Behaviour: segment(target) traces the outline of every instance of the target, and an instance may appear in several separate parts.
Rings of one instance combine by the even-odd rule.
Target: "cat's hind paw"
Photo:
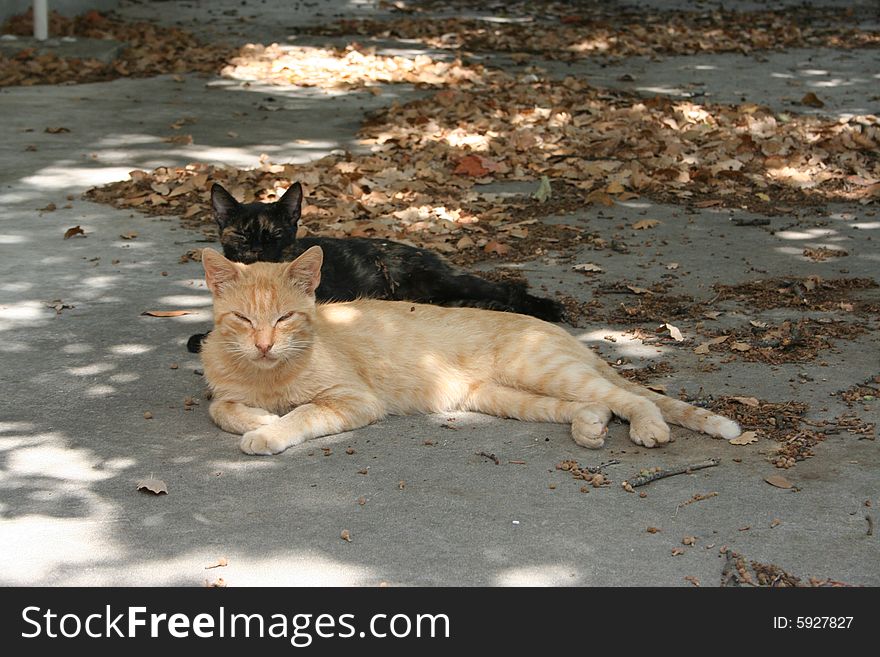
[[[704,431],[709,435],[717,438],[721,438],[729,440],[738,437],[741,433],[741,427],[734,421],[719,415],[715,415],[706,421]]]
[[[575,442],[584,447],[592,449],[597,449],[604,446],[607,429],[607,424],[611,414],[609,409],[598,409],[594,410],[585,410],[577,414],[572,420],[571,433]]]
[[[630,433],[630,437],[633,442],[644,447],[649,448],[669,442],[671,437],[670,431],[668,425],[660,418],[648,417],[646,418],[635,418],[631,420]]]
[[[273,455],[284,451],[292,444],[290,440],[280,435],[266,427],[261,427],[256,429],[249,431],[242,436],[240,443],[240,449],[245,453],[259,455]]]

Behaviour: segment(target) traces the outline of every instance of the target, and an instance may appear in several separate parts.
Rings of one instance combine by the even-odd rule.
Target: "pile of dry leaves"
[[[863,383],[852,386],[845,390],[836,394],[840,398],[850,407],[857,403],[874,402],[880,399],[880,373],[870,378]]]
[[[734,300],[759,309],[792,308],[807,311],[862,313],[880,313],[880,301],[875,293],[867,292],[878,288],[877,282],[869,278],[855,278],[823,279],[817,275],[804,278],[774,278],[749,281],[734,285],[714,285],[718,300]]]
[[[793,7],[775,11],[743,12],[673,12],[627,11],[617,7],[613,14],[567,14],[544,20],[494,22],[476,19],[407,17],[387,21],[365,20],[343,20],[334,25],[314,28],[310,32],[325,35],[359,35],[380,38],[416,39],[432,47],[478,51],[488,50],[515,53],[520,61],[529,61],[534,54],[550,59],[571,60],[598,55],[617,57],[731,52],[746,53],[754,51],[800,47],[862,48],[880,46],[880,32],[858,28],[846,22],[846,13],[836,9],[799,8]]]
[[[160,26],[144,22],[126,22],[114,16],[94,11],[72,18],[67,18],[53,11],[50,17],[50,33],[53,37],[68,36],[96,39],[110,39],[124,43],[126,47],[115,61],[106,64],[96,60],[66,59],[49,52],[41,54],[31,48],[23,50],[13,57],[0,56],[0,86],[93,82],[123,77],[143,77],[171,73],[198,72],[216,72],[228,58],[231,52],[226,46],[200,43],[191,33],[177,28]],[[31,35],[33,30],[32,12],[10,18],[1,28],[0,32],[25,36]]]
[[[329,88],[339,87],[347,88],[384,83],[406,83],[435,86],[478,82],[486,72],[480,66],[466,67],[457,61],[449,63],[435,60],[426,55],[418,55],[412,58],[400,56],[384,56],[352,45],[343,50],[295,46],[248,44],[241,49],[220,74],[228,78],[279,85],[293,85]]]
[[[824,350],[832,347],[831,339],[851,339],[863,334],[868,330],[864,323],[849,323],[823,318],[818,319],[802,318],[796,321],[786,320],[776,325],[752,319],[747,329],[710,332],[710,339],[702,342],[694,350],[696,354],[727,353],[727,358],[721,362],[729,362],[737,358],[747,361],[775,364],[813,361]]]
[[[528,234],[528,228],[506,222],[503,210],[479,199],[476,194],[453,194],[454,187],[445,187],[446,193],[437,192],[426,180],[414,179],[383,157],[332,155],[304,165],[262,163],[260,167],[249,170],[192,163],[185,167],[161,167],[150,172],[132,170],[130,179],[87,190],[85,198],[123,208],[133,208],[152,214],[171,214],[180,216],[184,224],[192,228],[202,228],[208,235],[214,232],[210,207],[210,186],[217,181],[243,202],[277,200],[293,180],[303,183],[307,194],[301,222],[301,234],[312,233],[335,237],[363,236],[389,238],[428,247],[451,254],[478,249],[485,255],[507,253],[500,239],[511,239],[510,234],[518,230]]]
[[[871,114],[833,121],[808,116],[780,115],[758,105],[703,105],[660,97],[644,99],[629,94],[595,89],[582,79],[540,80],[531,75],[518,79],[498,75],[488,87],[443,90],[430,97],[392,107],[365,125],[361,133],[375,144],[374,149],[392,156],[402,148],[414,163],[445,164],[445,172],[487,182],[494,179],[533,180],[542,175],[585,191],[585,201],[607,204],[645,194],[660,200],[698,201],[697,206],[727,205],[762,210],[783,203],[857,199],[867,203],[880,197],[880,120]]]
[[[184,214],[186,219],[210,222],[206,196],[211,182],[223,182],[240,200],[270,200],[293,179],[304,183],[312,204],[303,221],[312,230],[329,236],[373,236],[407,240],[450,254],[468,253],[512,259],[532,258],[552,248],[561,250],[589,237],[575,227],[548,227],[535,220],[554,209],[533,199],[512,203],[491,201],[473,191],[476,184],[499,180],[537,181],[542,175],[553,181],[553,196],[582,205],[594,202],[608,205],[643,194],[676,200],[710,199],[705,204],[766,205],[766,201],[862,197],[866,201],[880,190],[880,126],[874,116],[833,122],[807,117],[789,117],[782,122],[768,110],[755,106],[703,106],[663,99],[643,100],[628,95],[603,93],[572,77],[558,82],[513,79],[499,74],[486,86],[442,90],[427,98],[387,109],[364,124],[360,135],[373,152],[366,155],[334,155],[305,165],[265,164],[256,170],[221,169],[202,164],[135,173],[132,180],[89,191],[91,199],[160,214]],[[539,229],[548,233],[536,244],[532,239]]]
[[[813,448],[827,436],[845,434],[868,440],[874,440],[876,424],[865,422],[854,416],[845,414],[829,420],[825,419],[817,421],[804,418],[809,407],[805,403],[793,401],[781,402],[771,402],[753,397],[738,397],[734,396],[705,400],[690,400],[738,422],[745,432],[752,436],[755,441],[764,438],[775,441],[776,445],[768,458],[778,468],[789,468],[814,455]]]
[[[726,553],[726,562],[722,572],[721,581],[721,587],[737,587],[741,586],[764,587],[845,587],[850,585],[845,583],[825,578],[811,577],[806,581],[787,572],[782,568],[774,564],[766,564],[755,561],[747,562],[743,556],[727,549]]]

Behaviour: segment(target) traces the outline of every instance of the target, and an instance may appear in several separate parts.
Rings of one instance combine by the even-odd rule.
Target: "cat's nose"
[[[269,354],[268,353],[272,348],[274,343],[268,342],[258,342],[254,344],[260,352],[265,356]]]

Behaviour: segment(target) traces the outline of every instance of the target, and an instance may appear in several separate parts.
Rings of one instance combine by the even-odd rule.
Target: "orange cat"
[[[214,302],[214,329],[201,350],[206,379],[214,393],[209,415],[223,430],[242,435],[240,446],[245,453],[274,454],[311,439],[358,428],[390,415],[468,410],[529,421],[570,423],[573,440],[586,447],[601,448],[611,413],[630,421],[630,438],[648,448],[670,441],[666,420],[716,437],[733,438],[741,432],[735,422],[710,412],[658,394],[626,380],[563,329],[528,316],[468,308],[448,308],[394,301],[364,300],[316,305],[314,292],[320,281],[322,249],[313,246],[292,263],[235,264],[211,249],[203,249],[202,259]]]

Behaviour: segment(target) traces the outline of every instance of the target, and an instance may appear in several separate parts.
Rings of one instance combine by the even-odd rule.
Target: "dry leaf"
[[[487,253],[494,253],[501,256],[508,254],[510,251],[510,247],[502,243],[493,240],[489,242],[483,247],[483,251]]]
[[[85,236],[85,231],[81,228],[82,227],[78,225],[67,229],[63,237],[65,240],[77,235]]]
[[[357,504],[361,506],[363,506],[365,505],[367,500],[366,499],[364,496],[362,496],[357,499]]]
[[[351,542],[351,538],[350,531],[346,529],[341,531],[340,538],[343,540],[347,542]]]
[[[71,129],[64,127],[46,127],[44,132],[51,134],[71,133]]]
[[[484,177],[489,174],[498,169],[497,163],[490,159],[479,155],[467,155],[459,161],[458,165],[453,171],[453,175],[465,175],[479,178]]]
[[[848,252],[842,249],[823,247],[812,248],[811,246],[803,249],[802,254],[815,262],[823,262],[831,258],[836,258],[848,256]]]
[[[768,324],[765,322],[760,321],[756,320],[750,320],[749,324],[754,327],[757,328],[767,328]]]
[[[665,327],[669,332],[671,336],[675,341],[680,342],[684,340],[681,331],[676,327],[666,322]]]
[[[572,266],[573,271],[588,272],[598,273],[604,271],[602,267],[592,263],[583,263]]]
[[[673,262],[668,264],[664,267],[668,270],[675,270],[679,268],[680,267],[679,263]]]
[[[608,185],[605,191],[609,194],[619,194],[624,192],[625,190],[624,186],[618,181],[614,181]]]
[[[138,233],[134,231],[131,231],[120,235],[120,239],[121,238],[125,240],[131,240],[137,238],[138,234]]]
[[[782,522],[779,518],[775,518],[771,521],[770,526],[770,528],[774,528],[780,525]]]
[[[64,309],[72,309],[76,307],[71,304],[66,304],[60,299],[54,299],[45,305],[54,309],[59,316]]]
[[[626,288],[632,292],[637,295],[646,294],[653,294],[650,290],[636,286],[632,285],[626,285]]]
[[[801,104],[817,108],[821,108],[825,106],[824,102],[818,98],[814,92],[807,92],[800,101]]]
[[[793,484],[789,481],[782,475],[774,475],[764,479],[765,482],[775,487],[785,489],[789,489],[793,488]]]
[[[731,397],[731,399],[741,404],[748,406],[757,408],[760,403],[758,399],[754,397],[744,397],[734,396],[736,397]]]
[[[594,190],[587,195],[586,199],[590,202],[599,203],[606,206],[610,207],[614,205],[614,199],[603,191],[599,190]]]
[[[43,212],[51,212],[56,210],[57,208],[56,204],[51,202],[42,208],[39,208],[38,211]]]
[[[753,431],[747,431],[742,433],[737,437],[730,440],[729,444],[738,446],[751,444],[758,441],[757,432]]]
[[[140,490],[148,491],[156,495],[164,494],[168,494],[167,484],[163,481],[155,478],[151,476],[151,477],[141,480],[137,484],[137,489]]]
[[[751,350],[751,346],[749,344],[742,342],[736,341],[731,344],[731,349],[736,351],[743,352]]]
[[[696,537],[692,536],[685,536],[682,540],[682,544],[688,546],[692,546],[694,545],[696,541]]]
[[[216,562],[211,565],[205,567],[205,569],[212,569],[220,567],[225,567],[229,564],[226,558],[219,558]]]
[[[163,141],[168,143],[180,145],[191,145],[193,141],[192,135],[188,134],[178,134],[180,135],[175,135],[164,138]]]
[[[211,583],[205,582],[206,587],[211,588],[224,588],[228,586],[224,578],[219,578]]]
[[[696,347],[693,351],[697,354],[702,354],[700,355],[710,354],[709,343],[702,343]]]
[[[142,316],[163,317],[176,317],[185,315],[192,314],[193,311],[185,310],[173,310],[169,311],[155,310],[149,310],[141,313]]]
[[[671,554],[673,556],[678,556],[684,554],[684,550],[681,548],[673,548]]]
[[[645,530],[649,533],[654,534],[661,532],[661,529],[660,529],[656,527],[650,526]]]
[[[659,220],[647,219],[646,220],[642,220],[632,224],[632,228],[636,230],[643,230],[653,228],[661,223]]]
[[[696,587],[700,587],[701,585],[699,579],[694,576],[685,576],[683,580],[687,581]]]

